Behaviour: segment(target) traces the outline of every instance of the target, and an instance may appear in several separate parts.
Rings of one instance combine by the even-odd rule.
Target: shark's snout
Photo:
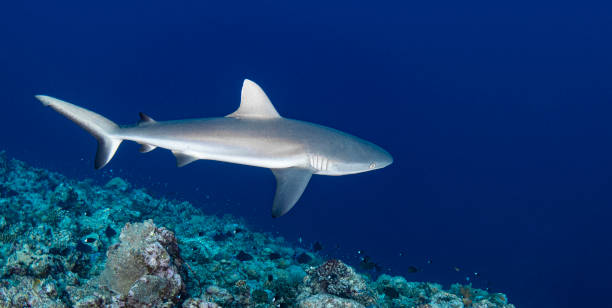
[[[393,157],[385,150],[379,147],[378,146],[378,150],[376,154],[376,159],[375,157],[374,161],[371,166],[371,169],[380,169],[385,167],[393,163]]]
[[[380,166],[381,164],[380,168],[383,168],[392,164],[394,160],[392,156],[387,151],[383,150],[383,158],[381,159]]]

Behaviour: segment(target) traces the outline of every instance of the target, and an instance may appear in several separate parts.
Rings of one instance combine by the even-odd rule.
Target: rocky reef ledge
[[[142,189],[133,188],[121,178],[114,178],[101,188],[90,181],[76,181],[46,170],[33,168],[0,152],[0,307],[182,307],[197,308],[232,307],[514,307],[503,293],[492,293],[458,284],[445,291],[440,284],[423,282],[408,282],[403,277],[382,275],[374,282],[339,260],[324,260],[318,255],[287,243],[282,238],[250,231],[242,220],[228,216],[222,218],[208,215],[188,203],[153,198]]]

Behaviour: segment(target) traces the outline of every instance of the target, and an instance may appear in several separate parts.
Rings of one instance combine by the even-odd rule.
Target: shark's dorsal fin
[[[304,191],[312,175],[312,171],[307,169],[292,167],[293,168],[271,169],[276,179],[277,184],[272,211],[272,216],[276,218],[286,214],[295,204],[299,199]]]
[[[245,79],[242,87],[240,107],[234,112],[228,115],[227,117],[242,118],[257,118],[262,119],[277,118],[281,117],[276,110],[264,91],[255,83],[247,79]]]
[[[139,112],[139,115],[140,119],[138,123],[139,125],[151,123],[153,123],[157,122],[150,117],[142,112]]]

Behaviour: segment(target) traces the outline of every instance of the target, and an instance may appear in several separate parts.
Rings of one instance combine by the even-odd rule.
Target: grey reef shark
[[[292,208],[301,196],[313,174],[337,176],[364,172],[382,168],[391,164],[393,160],[389,153],[377,145],[340,131],[316,124],[281,117],[263,90],[256,83],[245,79],[242,89],[240,106],[236,111],[224,117],[179,120],[171,121],[157,121],[140,112],[140,121],[134,125],[120,126],[98,114],[83,108],[55,98],[43,95],[36,96],[45,106],[49,106],[77,124],[95,137],[99,143],[95,159],[95,169],[101,168],[109,162],[124,139],[141,144],[140,152],[145,153],[153,150],[158,147],[170,150],[175,155],[179,168],[199,159],[227,162],[271,169],[276,179],[277,185],[272,210],[272,217],[282,216]]]

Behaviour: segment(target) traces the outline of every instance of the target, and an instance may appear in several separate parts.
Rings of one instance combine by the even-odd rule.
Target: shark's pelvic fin
[[[139,152],[142,153],[147,153],[157,148],[158,147],[149,144],[145,144],[143,143],[139,149]]]
[[[292,167],[293,168],[275,169],[271,169],[276,179],[277,185],[272,210],[272,216],[276,218],[286,214],[295,204],[299,200],[307,185],[312,175],[312,171],[307,169]]]
[[[140,117],[138,124],[139,125],[154,123],[157,122],[150,117],[142,112],[139,112],[139,119]]]
[[[61,114],[65,116],[90,133],[98,140],[98,147],[95,159],[94,168],[99,169],[106,165],[111,160],[122,140],[114,135],[119,129],[118,125],[102,116],[86,109],[55,98],[44,95],[36,95],[35,97],[42,102],[45,106],[49,106]]]
[[[234,112],[228,115],[227,117],[243,118],[255,118],[264,119],[279,118],[281,117],[263,90],[255,83],[245,78],[242,89],[240,107]]]
[[[177,163],[177,167],[182,167],[194,161],[198,160],[198,158],[181,152],[173,151],[172,152],[175,156]]]

